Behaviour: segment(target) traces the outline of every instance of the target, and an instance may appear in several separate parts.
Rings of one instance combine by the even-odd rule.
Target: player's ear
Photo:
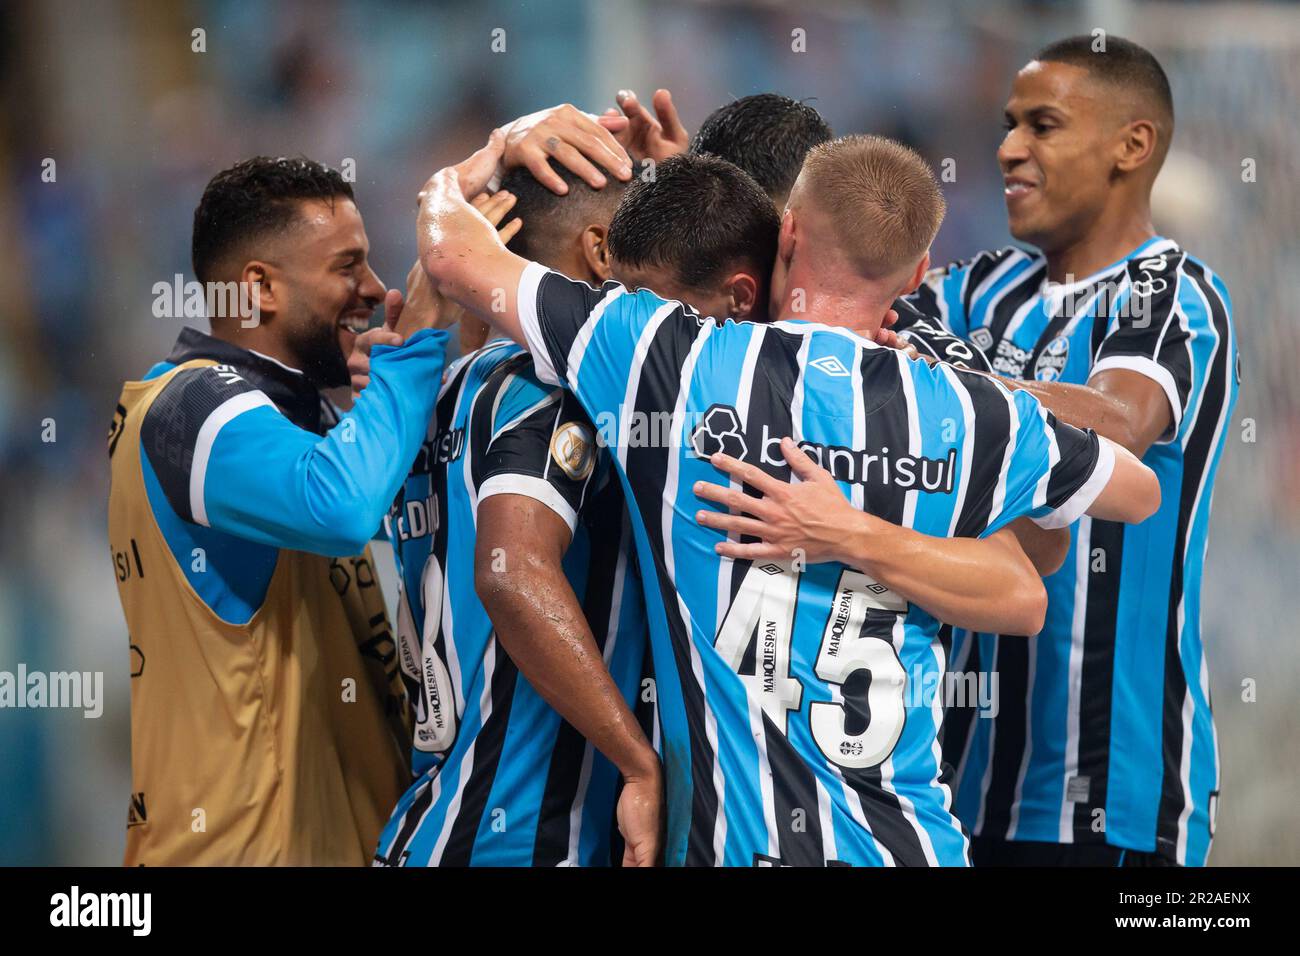
[[[728,316],[739,320],[753,318],[760,304],[760,283],[753,275],[739,271],[726,280],[725,287],[729,300]]]
[[[607,239],[607,231],[604,226],[594,224],[586,226],[580,236],[581,254],[588,271],[601,283],[610,279],[612,274]]]
[[[1121,132],[1116,168],[1122,172],[1131,172],[1139,168],[1151,159],[1156,149],[1158,134],[1154,124],[1149,120],[1138,120],[1128,124]]]
[[[928,249],[919,261],[902,287],[895,297],[906,295],[916,291],[922,282],[931,262],[929,250]]]
[[[778,259],[788,267],[793,255],[795,244],[795,213],[793,209],[787,208],[782,219],[778,240]]]
[[[273,277],[273,269],[266,263],[256,260],[251,260],[244,265],[239,278],[241,284],[240,300],[251,305],[254,316],[269,316],[275,313],[277,306],[276,295],[280,291],[279,284]]]

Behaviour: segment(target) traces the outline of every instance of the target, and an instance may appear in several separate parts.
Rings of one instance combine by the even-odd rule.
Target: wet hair
[[[610,224],[609,251],[616,260],[632,267],[655,266],[669,269],[677,282],[689,289],[710,289],[734,268],[747,267],[766,280],[775,259],[780,220],[770,198],[753,178],[734,164],[714,156],[685,153],[658,163],[653,178],[633,178]]]

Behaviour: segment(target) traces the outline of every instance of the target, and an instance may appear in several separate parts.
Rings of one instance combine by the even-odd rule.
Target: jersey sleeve
[[[470,420],[473,434],[485,436],[487,443],[476,474],[479,503],[497,494],[524,495],[550,508],[566,522],[572,534],[595,477],[598,448],[593,425],[573,395],[560,387],[543,384],[530,369],[514,371],[512,362],[493,373],[499,379],[489,391],[495,396],[493,402],[477,402]]]
[[[1129,291],[1118,307],[1095,354],[1090,377],[1109,369],[1124,369],[1142,374],[1159,384],[1168,400],[1171,411],[1171,425],[1156,443],[1168,443],[1177,436],[1192,387],[1192,360],[1189,313],[1203,307],[1198,298],[1189,297],[1181,287],[1180,267],[1185,253],[1174,252],[1131,261],[1127,271]]]
[[[905,300],[897,300],[893,306],[899,317],[897,322],[892,328],[903,340],[914,346],[923,357],[930,357],[961,368],[992,373],[993,369],[984,351],[971,342],[957,336],[936,317],[927,317]]]
[[[990,533],[1025,515],[1047,529],[1067,527],[1085,513],[1108,482],[1114,466],[1114,451],[1091,430],[1082,430],[1057,420],[1033,395],[1023,390],[1011,391],[992,379],[975,374],[962,376],[977,413],[982,406],[995,413],[1005,439],[987,450],[1001,457],[1000,468],[986,472],[995,483],[992,489],[973,489],[973,494],[992,494],[984,534]]]
[[[969,259],[955,261],[944,267],[929,270],[920,287],[904,299],[927,318],[940,321],[941,326],[963,339],[968,339],[972,331],[972,316],[977,309],[973,299],[981,286],[1012,260],[1025,258],[1025,254],[1013,246],[1000,249],[984,251]]]
[[[351,410],[323,437],[291,423],[267,396],[227,365],[200,367],[179,372],[154,401],[142,425],[142,447],[174,512],[182,519],[263,544],[335,556],[359,554],[378,526],[413,460],[430,421],[440,382],[447,332],[426,329],[399,347],[375,347],[371,359],[371,382]]]

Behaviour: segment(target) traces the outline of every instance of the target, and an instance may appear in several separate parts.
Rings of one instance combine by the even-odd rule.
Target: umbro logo
[[[835,355],[828,355],[817,359],[809,363],[810,366],[832,377],[846,377],[851,373]]]
[[[783,572],[783,567],[771,563],[760,566],[759,570],[769,575],[775,575]]]

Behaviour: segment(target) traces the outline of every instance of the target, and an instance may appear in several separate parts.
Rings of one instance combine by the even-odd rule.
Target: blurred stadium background
[[[0,864],[120,864],[130,783],[128,646],[105,539],[106,431],[122,379],[136,377],[168,350],[184,320],[153,317],[153,285],[188,273],[192,209],[211,174],[248,154],[305,154],[336,166],[352,158],[376,267],[389,286],[402,282],[413,255],[412,203],[427,173],[470,152],[500,121],[566,100],[596,112],[612,104],[615,89],[671,87],[689,129],[728,98],[770,90],[812,100],[839,132],[876,131],[913,143],[935,163],[956,159],[956,181],[945,186],[951,209],[934,254],[938,262],[1008,241],[996,162],[1003,103],[1014,71],[1046,40],[1099,27],[1152,47],[1170,73],[1179,121],[1173,151],[1160,183],[1156,226],[1198,254],[1225,278],[1234,300],[1246,378],[1218,482],[1206,583],[1206,638],[1224,769],[1214,864],[1300,864],[1300,815],[1295,794],[1300,753],[1300,597],[1300,333],[1292,304],[1300,297],[1300,126],[1300,7],[1268,3],[1089,2],[651,2],[647,0],[384,2],[321,0],[284,3],[8,0],[0,10],[0,530],[0,669],[104,671],[103,717],[87,721],[79,711],[0,710]],[[505,53],[490,52],[495,29],[504,29]],[[792,50],[795,29],[806,31],[806,53]],[[56,181],[41,178],[46,159],[55,160]],[[201,28],[207,51],[191,49]]]

